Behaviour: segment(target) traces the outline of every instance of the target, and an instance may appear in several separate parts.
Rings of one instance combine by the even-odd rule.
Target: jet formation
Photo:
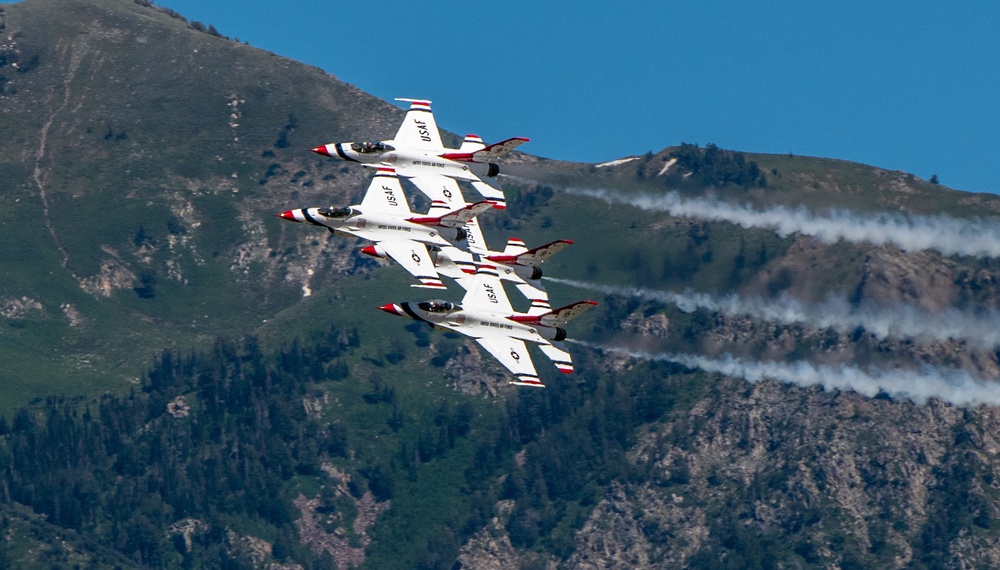
[[[529,139],[517,136],[488,146],[476,135],[467,135],[460,149],[445,149],[428,100],[396,99],[412,104],[394,139],[381,141],[329,143],[311,149],[318,154],[376,169],[360,204],[346,206],[304,207],[277,214],[282,219],[326,228],[331,233],[373,242],[359,250],[365,254],[394,261],[414,277],[413,287],[446,290],[442,275],[466,290],[460,304],[442,300],[390,303],[377,307],[388,313],[425,322],[436,329],[457,332],[473,338],[511,372],[514,385],[543,386],[524,343],[533,343],[565,374],[573,371],[572,359],[564,344],[566,322],[597,304],[592,301],[580,301],[552,311],[542,280],[541,263],[574,242],[565,238],[529,249],[521,239],[510,237],[503,251],[490,251],[476,216],[488,211],[507,207],[501,186],[484,181],[500,175],[499,158]],[[399,178],[403,177],[431,200],[426,214],[412,211]],[[526,314],[514,311],[502,282],[510,282],[531,304]],[[468,183],[483,199],[467,202],[458,182]]]

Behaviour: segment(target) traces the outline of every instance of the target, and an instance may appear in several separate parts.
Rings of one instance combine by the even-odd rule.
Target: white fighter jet
[[[456,180],[468,181],[485,198],[493,202],[495,208],[504,209],[505,203],[502,190],[483,181],[482,177],[493,178],[499,174],[500,168],[494,161],[529,139],[521,137],[512,138],[487,146],[477,135],[467,135],[460,149],[449,149],[444,147],[428,100],[396,99],[412,103],[394,139],[384,141],[331,143],[313,148],[313,152],[326,156],[352,162],[393,167],[399,175],[409,179],[432,200],[448,202],[451,195],[462,196]]]
[[[415,286],[445,290],[427,247],[452,247],[467,240],[468,235],[464,227],[480,213],[492,207],[492,202],[486,200],[452,210],[440,204],[433,205],[428,215],[421,216],[411,211],[398,179],[391,168],[380,168],[373,178],[361,204],[344,207],[304,208],[286,211],[277,215],[283,219],[321,226],[336,234],[351,236],[373,241],[381,254],[394,260],[421,282]]]
[[[572,357],[561,342],[566,338],[565,324],[598,303],[591,301],[580,301],[555,310],[538,310],[532,307],[527,314],[514,312],[494,268],[482,265],[460,304],[437,300],[415,303],[391,303],[378,307],[385,312],[426,322],[436,328],[462,333],[474,339],[505,366],[516,378],[511,384],[543,387],[524,342],[536,343],[542,352],[551,359],[561,372],[568,373],[573,371]]]
[[[550,309],[548,295],[541,282],[543,272],[540,266],[547,258],[574,243],[570,240],[558,240],[533,249],[528,249],[520,238],[510,238],[503,252],[487,251],[480,253],[453,246],[429,246],[429,251],[435,268],[439,274],[450,278],[466,289],[470,286],[477,271],[484,264],[495,268],[501,280],[512,282],[530,303],[533,308]],[[473,219],[465,227],[467,234],[465,244],[470,245],[477,241],[482,243],[482,234]],[[392,259],[388,251],[376,245],[371,245],[361,249],[361,252],[378,258]]]

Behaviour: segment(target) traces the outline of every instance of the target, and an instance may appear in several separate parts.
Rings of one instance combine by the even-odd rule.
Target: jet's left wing
[[[441,202],[446,205],[451,211],[461,207],[466,203],[456,180],[450,177],[431,173],[423,173],[415,176],[409,177],[409,180],[424,194],[433,201]],[[405,171],[401,175],[406,176]]]
[[[420,284],[413,284],[412,287],[421,287],[435,289],[446,289],[446,286],[442,283],[425,244],[410,240],[387,240],[377,242],[377,247],[381,248],[386,255],[395,261],[420,281]]]
[[[431,101],[400,98],[395,100],[410,102],[411,106],[393,141],[398,145],[427,150],[440,150],[444,148],[437,125],[430,106]]]
[[[531,358],[523,341],[505,336],[487,336],[474,339],[497,359],[515,376],[516,380],[509,383],[517,385],[526,385],[544,387],[537,374]]]

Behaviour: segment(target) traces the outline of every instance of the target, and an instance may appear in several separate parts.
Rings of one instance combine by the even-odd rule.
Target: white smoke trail
[[[546,280],[611,295],[633,297],[676,305],[683,312],[692,312],[699,308],[731,315],[745,315],[758,319],[789,325],[797,324],[817,328],[829,328],[841,333],[849,333],[861,327],[878,338],[912,339],[919,342],[942,340],[964,341],[971,346],[989,350],[1000,345],[1000,312],[993,310],[978,313],[949,309],[933,313],[924,312],[910,305],[883,306],[870,303],[853,306],[844,298],[830,298],[819,304],[807,304],[784,293],[774,301],[756,297],[742,297],[732,294],[719,297],[686,289],[681,293],[628,286],[612,286],[580,281],[545,277]]]
[[[880,213],[867,216],[858,215],[842,209],[832,209],[824,216],[817,215],[802,207],[775,206],[764,210],[756,210],[748,205],[738,205],[711,198],[682,198],[676,191],[660,195],[622,193],[603,189],[565,188],[568,193],[600,199],[610,203],[623,203],[646,210],[666,212],[673,216],[699,218],[704,220],[729,222],[745,228],[764,228],[772,230],[782,237],[797,233],[814,236],[824,243],[832,244],[842,240],[850,242],[866,242],[878,245],[893,244],[906,251],[936,250],[946,255],[963,255],[983,257],[1000,257],[1000,220],[979,218],[959,219],[945,215],[931,216],[906,216],[896,213]]]
[[[786,363],[776,362],[747,362],[728,354],[716,359],[687,354],[653,353],[573,340],[571,342],[600,350],[651,361],[666,361],[746,380],[752,383],[768,379],[804,387],[820,386],[827,390],[851,390],[871,398],[883,392],[896,399],[908,399],[917,404],[924,404],[930,399],[935,398],[957,406],[1000,405],[1000,383],[982,381],[961,370],[945,370],[929,366],[920,367],[919,371],[870,369],[866,371],[846,365],[815,365],[802,361]]]

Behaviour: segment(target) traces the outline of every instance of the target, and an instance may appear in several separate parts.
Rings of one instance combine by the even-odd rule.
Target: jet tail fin
[[[460,153],[473,153],[481,150],[487,147],[479,136],[472,134],[467,134],[463,142],[462,146],[458,149]]]
[[[528,251],[524,241],[519,238],[509,237],[503,253],[503,255],[515,256]]]

